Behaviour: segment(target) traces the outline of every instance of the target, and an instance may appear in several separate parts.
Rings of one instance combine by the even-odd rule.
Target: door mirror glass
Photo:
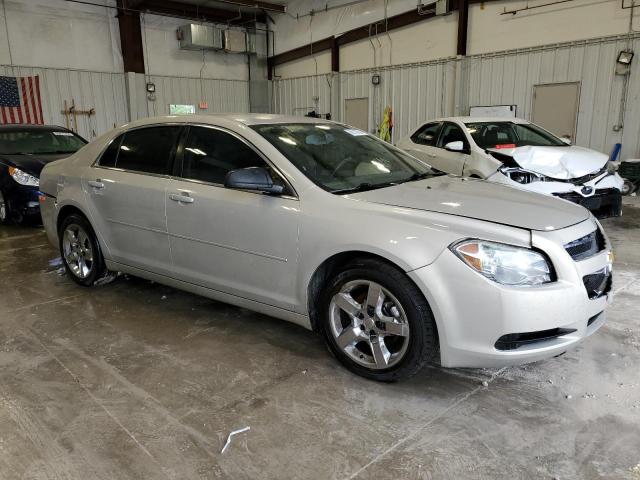
[[[227,173],[225,183],[225,188],[248,190],[259,191],[272,194],[281,194],[284,190],[283,186],[275,184],[268,169],[261,167],[250,167],[233,170]]]
[[[445,145],[445,149],[448,151],[457,152],[462,152],[464,149],[464,145],[462,141],[452,141],[454,142],[450,142]]]

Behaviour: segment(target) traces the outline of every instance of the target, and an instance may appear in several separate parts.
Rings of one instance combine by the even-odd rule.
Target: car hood
[[[66,154],[35,154],[13,155],[0,155],[0,163],[4,163],[10,166],[14,166],[32,175],[39,176],[45,165],[53,161],[65,158],[70,156],[73,154],[64,153]]]
[[[575,146],[525,146],[511,149],[488,149],[494,152],[512,157],[519,166],[525,169],[556,179],[566,180],[581,177],[601,170],[608,161],[608,155],[586,148]]]
[[[438,176],[430,179],[405,183],[395,186],[351,194],[349,198],[381,204],[422,210],[472,218],[526,229],[546,231],[564,228],[581,222],[589,218],[589,212],[582,207],[560,199],[486,181],[450,176]]]

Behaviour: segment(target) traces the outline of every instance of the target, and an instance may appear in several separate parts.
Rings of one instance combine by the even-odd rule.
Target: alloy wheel
[[[91,273],[94,265],[93,250],[91,242],[88,235],[82,227],[76,224],[69,224],[66,228],[63,234],[63,254],[68,267],[75,276],[82,279],[87,278]]]
[[[6,221],[7,217],[7,207],[5,199],[2,192],[0,190],[0,222],[2,222]]]
[[[329,307],[329,325],[331,333],[338,347],[351,359],[361,365],[371,369],[386,369],[397,365],[403,358],[409,346],[410,329],[406,314],[400,302],[386,289],[379,284],[368,280],[354,280],[344,284],[332,298]]]

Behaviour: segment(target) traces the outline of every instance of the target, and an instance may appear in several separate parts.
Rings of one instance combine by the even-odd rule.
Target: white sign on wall
[[[490,117],[511,118],[515,118],[517,115],[517,105],[494,105],[492,106],[474,106],[470,107],[470,111],[469,115],[472,117]]]

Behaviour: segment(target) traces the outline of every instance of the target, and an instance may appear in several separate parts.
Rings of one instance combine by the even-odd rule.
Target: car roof
[[[54,125],[23,124],[5,124],[0,126],[0,131],[18,131],[31,130],[54,131],[71,131],[63,127]]]
[[[230,122],[246,125],[299,123],[308,123],[312,124],[325,123],[335,123],[319,118],[304,117],[298,116],[251,113],[227,113],[223,114],[214,114],[174,115],[151,117],[137,120],[122,126],[126,128],[163,123],[199,123],[215,125],[223,125]]]
[[[523,119],[518,118],[498,117],[484,117],[462,116],[456,116],[454,117],[449,117],[439,118],[431,121],[450,121],[466,123],[498,122],[526,123],[527,124],[531,122]]]

